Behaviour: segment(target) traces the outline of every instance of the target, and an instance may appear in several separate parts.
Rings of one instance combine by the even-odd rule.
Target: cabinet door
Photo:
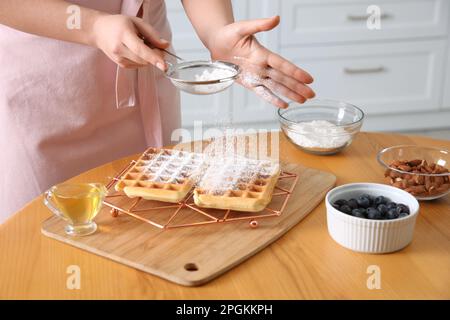
[[[186,15],[181,1],[176,1],[171,0],[164,2],[166,3],[167,13],[168,18],[172,31],[172,42],[176,50],[204,50],[204,46],[196,34],[194,29]]]
[[[445,50],[447,42],[443,39],[433,41],[424,41],[344,46],[286,49],[282,50],[282,54],[291,59],[297,64],[311,73],[315,79],[313,86],[319,98],[327,97],[347,101],[362,107],[369,114],[391,113],[411,111],[439,110],[442,93],[443,68],[445,57]]]
[[[281,31],[281,45],[288,45],[320,43],[329,43],[386,39],[402,39],[435,36],[443,36],[447,33],[450,5],[448,0],[379,0],[375,1],[371,0],[284,0],[280,1],[282,18]],[[367,8],[371,5],[377,5],[380,10],[380,30],[370,30],[367,26],[368,17]]]
[[[171,27],[173,35],[173,43],[176,49],[181,51],[190,50],[190,51],[197,50],[205,51],[206,50],[196,33],[185,12],[181,0],[170,0],[166,2],[167,14]],[[248,15],[248,8],[249,4],[248,1],[255,2],[254,0],[234,0],[233,3],[234,12],[236,20],[245,19]]]
[[[443,106],[446,110],[450,109],[450,35],[449,37],[447,51],[447,59],[445,77],[444,81],[443,94]]]

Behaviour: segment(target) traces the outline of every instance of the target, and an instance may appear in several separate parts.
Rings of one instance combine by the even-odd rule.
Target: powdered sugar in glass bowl
[[[351,144],[352,140],[359,131],[363,122],[364,114],[362,110],[355,106],[344,102],[329,100],[315,99],[302,104],[297,104],[291,103],[289,109],[279,109],[278,112],[282,131],[292,143],[301,149],[307,152],[320,155],[328,155],[338,153]]]

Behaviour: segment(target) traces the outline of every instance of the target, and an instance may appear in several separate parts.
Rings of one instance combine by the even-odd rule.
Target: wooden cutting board
[[[64,233],[65,222],[54,216],[43,222],[42,233],[47,236],[104,257],[182,285],[191,286],[201,285],[215,278],[266,247],[280,237],[299,222],[323,200],[326,192],[334,186],[337,178],[332,174],[314,169],[307,168],[297,164],[284,164],[281,169],[298,175],[299,179],[281,216],[258,219],[258,228],[251,228],[248,220],[237,221],[174,229],[160,229],[131,217],[122,214],[115,218],[110,215],[109,208],[104,208],[95,219],[99,227],[96,233],[87,237],[71,238]],[[153,214],[166,215],[170,213],[158,212]],[[271,203],[268,207],[277,204]]]

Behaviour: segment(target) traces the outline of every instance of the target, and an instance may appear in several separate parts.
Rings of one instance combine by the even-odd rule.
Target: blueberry
[[[405,212],[403,212],[399,214],[398,218],[401,218],[406,217],[409,215]]]
[[[347,204],[353,209],[359,208],[358,207],[358,203],[356,199],[351,199],[347,201]]]
[[[352,215],[359,218],[366,218],[365,211],[365,209],[360,209],[356,208],[358,209],[353,209],[352,211]]]
[[[377,206],[377,210],[383,215],[385,215],[388,211],[389,210],[387,206],[384,204],[380,204]]]
[[[343,199],[339,199],[335,201],[334,204],[339,206],[346,205],[347,203],[347,201]]]
[[[394,208],[394,210],[397,206],[397,204],[393,202],[388,202],[387,205],[388,209],[390,209]]]
[[[378,219],[376,220],[382,219],[382,215],[377,209],[370,207],[367,210],[367,217],[370,219]]]
[[[337,204],[335,203],[331,205],[335,208],[335,209],[340,210],[340,206]]]
[[[353,213],[352,212],[352,208],[350,206],[346,205],[342,205],[339,210],[344,213],[349,214]]]
[[[379,196],[374,199],[374,204],[378,206],[378,205],[382,204],[384,205],[388,203],[387,198],[386,198],[383,196]]]
[[[366,198],[369,200],[371,206],[374,200],[374,197],[368,194],[364,194],[362,195],[361,196],[361,197]]]
[[[393,209],[389,209],[386,215],[386,218],[392,220],[390,219],[395,219],[399,217],[399,214],[398,214],[396,209],[392,208]]]
[[[360,196],[359,198],[358,196],[357,202],[360,207],[367,208],[370,206],[370,202],[369,198],[368,198],[364,196]]]
[[[407,206],[400,204],[399,203],[396,209],[398,213],[398,214],[405,213],[407,216],[409,213],[409,208]]]
[[[397,206],[397,210],[401,210],[400,211],[399,213],[403,213],[402,212],[409,214],[410,212],[409,208],[407,208],[409,207],[403,204],[398,204]]]

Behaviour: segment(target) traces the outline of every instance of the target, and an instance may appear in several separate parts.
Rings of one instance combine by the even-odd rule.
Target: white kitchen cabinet
[[[392,113],[410,111],[425,111],[438,110],[440,106],[440,97],[445,60],[446,40],[433,40],[383,44],[379,43],[375,44],[287,49],[282,49],[281,54],[295,63],[301,65],[315,77],[313,87],[317,95],[350,102],[362,108],[368,114]]]
[[[407,130],[449,127],[450,105],[450,0],[379,0],[375,2],[368,0],[233,0],[236,20],[266,17],[281,14],[281,24],[277,29],[258,35],[258,39],[273,51],[280,53],[311,73],[315,79],[313,86],[319,98],[335,98],[359,105],[368,115],[364,126],[365,130]],[[207,126],[213,126],[218,123],[230,121],[237,126],[247,128],[277,128],[276,109],[257,97],[251,92],[235,84],[228,90],[216,95],[198,96],[182,93],[182,105],[183,127],[190,128],[197,119]],[[173,43],[178,54],[187,59],[209,59],[209,54],[196,35],[185,14],[180,0],[167,0],[168,15],[173,31]],[[380,7],[382,16],[380,30],[369,30],[366,26],[366,8],[374,3]]]
[[[443,105],[444,109],[450,110],[450,31],[449,33],[447,51],[447,59],[445,71],[444,85],[443,92],[444,90],[443,97]]]
[[[438,36],[446,36],[449,17],[449,0],[380,0],[376,1],[368,0],[284,0],[279,2],[281,6],[282,24],[280,32],[282,45],[316,44],[357,41],[399,39]],[[376,4],[380,9],[380,30],[373,30],[367,29],[367,7]]]

